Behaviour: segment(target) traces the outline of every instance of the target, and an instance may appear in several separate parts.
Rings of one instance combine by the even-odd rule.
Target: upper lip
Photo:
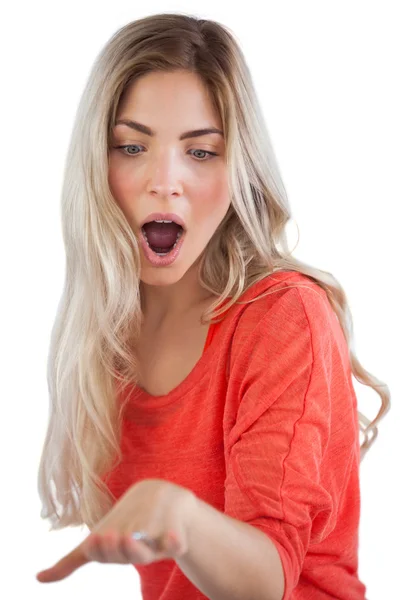
[[[155,220],[165,220],[172,221],[178,224],[184,229],[186,229],[185,223],[183,219],[179,216],[173,213],[152,213],[147,216],[140,226],[141,228],[145,224]]]

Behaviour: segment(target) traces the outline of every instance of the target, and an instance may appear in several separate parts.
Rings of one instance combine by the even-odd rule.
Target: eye
[[[134,145],[130,144],[131,145],[126,145],[116,146],[115,149],[120,149],[122,150],[124,154],[129,154],[127,155],[134,156],[138,154],[139,153],[135,153],[133,154],[129,152],[125,152],[126,149],[131,148],[143,148],[143,147],[138,145]]]
[[[136,156],[141,152],[133,152],[135,153],[128,152],[129,147],[130,148],[143,148],[142,146],[134,144],[128,144],[130,145],[126,145],[116,146],[115,149],[120,149],[124,154],[128,154],[130,156]],[[218,156],[218,154],[214,152],[204,150],[200,149],[196,149],[192,150],[189,150],[189,152],[199,152],[207,155],[211,158],[213,156]],[[204,158],[195,156],[196,160],[200,161],[201,162],[205,162],[205,160],[209,160]]]
[[[200,149],[194,149],[193,152],[199,152],[204,154],[209,155],[210,159],[213,156],[217,156],[217,153]],[[204,159],[198,157],[194,157],[201,161],[204,161]],[[190,150],[189,152],[191,152]]]

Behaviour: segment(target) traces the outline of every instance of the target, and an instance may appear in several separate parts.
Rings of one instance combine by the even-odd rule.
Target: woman
[[[39,490],[43,504],[42,517],[51,519],[53,529],[86,523],[92,535],[51,569],[37,575],[40,582],[61,579],[89,561],[132,563],[140,574],[143,599],[210,598],[365,599],[365,585],[358,579],[359,464],[378,433],[376,426],[390,407],[389,388],[362,368],[352,349],[352,320],[345,293],[333,275],[296,260],[287,247],[285,227],[292,215],[246,62],[232,32],[215,22],[183,15],[161,14],[131,22],[112,36],[95,63],[79,107],[66,166],[62,211],[67,255],[67,281],[52,336],[48,372],[52,410],[39,471]],[[383,406],[372,423],[359,413],[351,375],[378,392]],[[360,450],[358,429],[365,435]]]

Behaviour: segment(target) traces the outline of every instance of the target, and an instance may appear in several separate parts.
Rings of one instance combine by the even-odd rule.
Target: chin
[[[173,265],[169,267],[152,267],[152,266],[142,269],[140,276],[140,281],[148,285],[161,286],[165,286],[172,285],[180,280],[184,275],[188,271],[181,268],[178,268]]]

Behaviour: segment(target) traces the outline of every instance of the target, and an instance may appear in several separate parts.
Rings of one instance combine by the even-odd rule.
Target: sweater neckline
[[[219,335],[221,326],[229,319],[227,314],[223,312],[223,318],[220,322],[209,325],[207,336],[202,354],[186,378],[168,393],[163,395],[155,396],[149,393],[138,385],[134,385],[129,395],[129,404],[141,409],[146,409],[163,408],[189,392],[194,386],[199,384],[207,372],[210,360],[213,356]],[[241,300],[247,299],[247,296],[252,295],[260,288],[265,288],[265,280],[263,279],[254,284],[242,295]],[[274,278],[270,276],[269,281],[270,285],[293,275],[293,273],[281,272],[274,274]],[[230,298],[228,298],[220,305],[223,306],[229,302]]]
[[[216,335],[215,334],[226,318],[218,323],[210,323],[208,329],[206,340],[200,357],[186,377],[174,388],[166,394],[155,396],[149,393],[138,385],[135,385],[131,393],[130,400],[135,404],[140,404],[141,407],[151,408],[155,407],[160,408],[174,402],[177,398],[185,395],[196,385],[200,382],[206,373],[209,362],[214,351]],[[229,300],[227,299],[222,306]]]

